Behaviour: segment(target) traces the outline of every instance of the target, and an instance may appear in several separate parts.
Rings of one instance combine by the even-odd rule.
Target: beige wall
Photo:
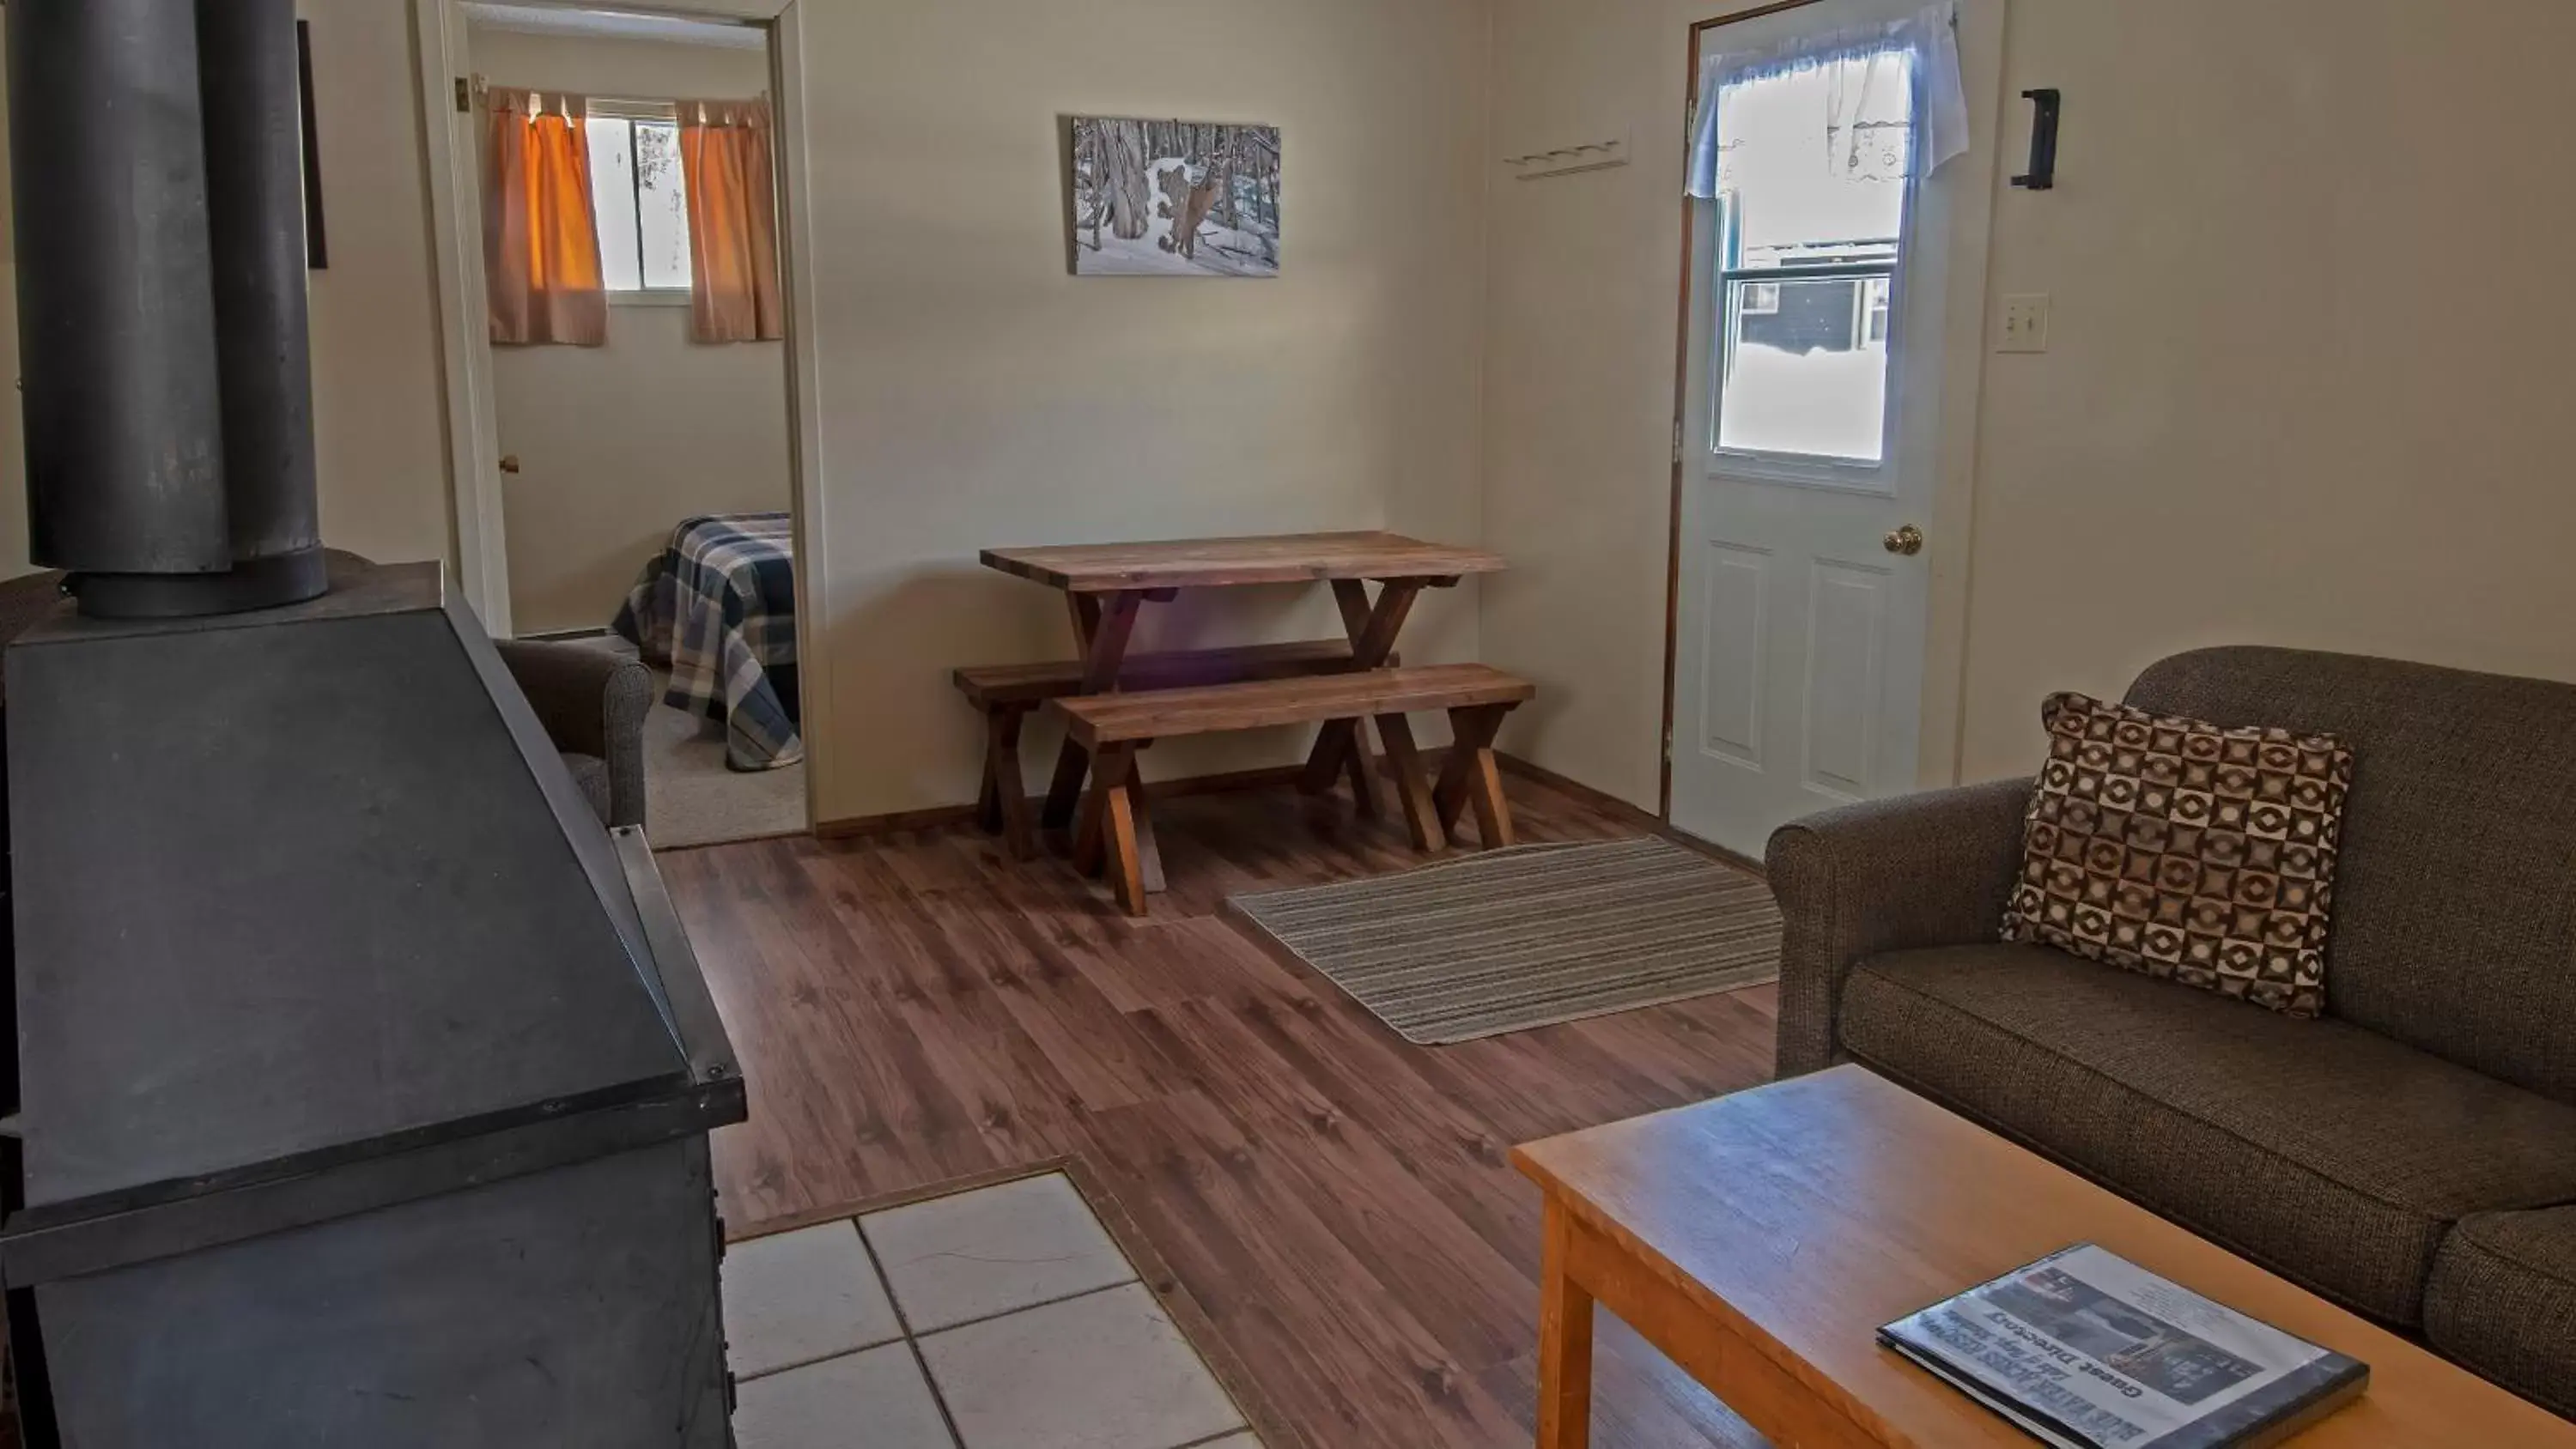
[[[966,802],[976,793],[977,722],[945,682],[952,665],[1058,656],[1070,649],[1060,597],[974,566],[977,549],[1003,544],[1389,526],[1449,539],[1476,538],[1486,16],[1483,0],[1206,0],[1202,3],[905,0],[900,5],[805,7],[825,510],[824,627],[807,631],[840,729],[816,754],[824,818]],[[1285,128],[1284,270],[1276,281],[1068,277],[1061,117],[1074,113],[1245,120]],[[1330,603],[1310,588],[1156,608],[1156,635],[1210,643],[1337,633]],[[1412,657],[1475,657],[1473,587],[1425,603],[1403,644]],[[1157,776],[1288,760],[1294,736],[1158,746],[1147,768]]]
[[[2576,190],[2526,146],[2554,125],[2553,57],[2576,43],[2576,9],[2558,0],[2486,0],[2433,17],[2407,1],[2014,0],[2003,91],[2051,84],[2067,96],[2061,188],[2041,196],[1997,187],[1990,289],[2054,294],[2052,353],[1986,358],[1957,770],[1969,779],[2027,769],[2038,756],[2037,701],[2056,687],[2116,693],[2143,663],[2194,644],[2245,640],[2389,653],[2477,667],[2576,679],[2562,539],[2576,533],[2576,490],[2565,485],[2563,338],[2576,334],[2576,292],[2548,283],[2576,217]],[[1660,729],[1684,29],[1725,5],[1497,0],[1495,136],[1505,149],[1633,127],[1639,164],[1585,178],[1496,188],[1487,333],[1486,540],[1521,565],[1486,592],[1485,657],[1540,679],[1543,698],[1506,742],[1546,764],[1642,804],[1655,803]],[[2005,149],[2024,144],[2027,107],[2012,103]]]
[[[316,433],[323,531],[329,543],[387,561],[447,558],[451,551],[437,329],[410,14],[402,0],[307,0],[298,8],[310,19],[330,266],[309,274]],[[27,571],[21,419],[15,407],[0,408],[0,575]],[[5,232],[0,232],[0,258],[10,262],[0,314],[0,367],[17,374],[14,256]],[[0,151],[0,191],[5,191],[5,153]]]
[[[812,168],[822,528],[832,565],[807,628],[807,690],[829,690],[839,731],[815,744],[819,812],[825,819],[964,802],[976,793],[977,725],[944,678],[952,665],[1058,655],[1070,647],[1059,598],[973,566],[977,549],[1003,543],[1387,526],[1460,541],[1478,538],[1488,9],[1483,0],[1212,0],[1180,10],[1151,1],[809,4],[804,18]],[[410,12],[403,0],[307,0],[314,15],[334,268],[313,281],[326,531],[333,541],[391,558],[448,551],[440,379]],[[1072,278],[1065,274],[1061,118],[1074,112],[1238,119],[1283,125],[1288,158],[1284,277],[1265,282]],[[1158,610],[1149,637],[1189,643],[1332,634],[1339,624],[1318,591],[1279,590]],[[1476,656],[1474,585],[1425,602],[1404,644],[1415,658]],[[1296,741],[1286,735],[1156,749],[1156,776],[1287,761]]]
[[[2010,85],[2061,84],[2069,97],[2061,191],[2002,201],[1992,266],[1996,290],[2055,293],[2054,348],[2046,358],[1996,357],[1988,367],[1962,755],[1969,778],[2025,769],[2038,757],[2038,698],[2055,687],[2116,691],[2147,662],[2182,647],[2245,640],[2380,653],[2507,672],[2576,679],[2576,596],[2563,551],[2576,526],[2565,417],[2576,289],[2551,284],[2576,225],[2576,184],[2516,140],[2556,129],[2561,56],[2576,46],[2576,8],[2557,0],[2485,0],[2433,10],[2409,0],[2025,4],[2013,25]]]
[[[500,448],[521,458],[523,472],[503,477],[512,623],[520,634],[606,626],[642,568],[682,518],[701,513],[786,510],[791,490],[785,356],[778,342],[707,345],[690,341],[686,306],[613,305],[607,345],[597,348],[545,346],[493,348],[493,374]],[[475,25],[468,29],[473,69],[494,84],[641,100],[749,98],[770,88],[766,51],[592,37],[541,36]]]
[[[807,7],[823,535],[833,561],[809,642],[809,687],[830,690],[840,730],[817,746],[825,818],[960,802],[973,794],[973,724],[942,680],[951,664],[1050,655],[1066,647],[1058,601],[971,564],[992,543],[1385,525],[1497,546],[1516,566],[1483,590],[1435,600],[1406,642],[1418,657],[1483,657],[1536,676],[1545,691],[1511,741],[1544,764],[1651,805],[1660,719],[1683,29],[1698,11],[1678,0],[1326,0],[1196,5],[903,2],[896,10]],[[2026,766],[2038,697],[2056,686],[2110,691],[2159,653],[2223,638],[2373,650],[2576,678],[2560,540],[2576,531],[2556,404],[2576,296],[2554,282],[2576,198],[2545,163],[2556,54],[2576,40],[2576,11],[2555,0],[2483,0],[2442,26],[2405,1],[2018,0],[2003,86],[2060,85],[2068,95],[2063,187],[2046,196],[1997,189],[1992,290],[2055,294],[2054,351],[1986,360],[1958,758],[1970,778]],[[402,0],[312,0],[334,267],[314,277],[317,391],[329,536],[385,558],[447,549],[438,363],[409,17]],[[1070,278],[1062,271],[1060,116],[1076,111],[1260,119],[1288,128],[1287,274],[1268,284]],[[1193,641],[1329,632],[1329,608],[1287,592],[1167,612],[1162,633]],[[1542,184],[1501,180],[1492,158],[1572,134],[1631,134],[1636,165]],[[1285,739],[1154,753],[1161,774],[1286,757]],[[14,487],[15,421],[0,445],[0,486]],[[23,528],[14,499],[0,505],[0,550]]]

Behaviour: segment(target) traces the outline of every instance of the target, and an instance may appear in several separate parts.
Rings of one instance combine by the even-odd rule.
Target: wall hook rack
[[[1629,162],[1629,143],[1626,136],[1592,140],[1501,158],[1518,179],[1528,180],[1624,166]]]

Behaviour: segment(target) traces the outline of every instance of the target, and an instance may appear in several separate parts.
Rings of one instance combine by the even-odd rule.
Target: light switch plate
[[[2012,294],[2003,298],[2002,323],[1997,351],[2009,353],[2043,353],[2048,350],[2050,325],[2051,299],[2048,294]]]

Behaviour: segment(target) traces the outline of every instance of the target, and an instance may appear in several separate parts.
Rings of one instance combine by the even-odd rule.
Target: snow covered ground
[[[1097,231],[1099,246],[1093,246],[1094,231],[1086,226],[1077,230],[1076,271],[1082,275],[1147,275],[1265,277],[1277,275],[1277,241],[1252,231],[1223,228],[1212,214],[1198,229],[1194,258],[1184,256],[1170,245],[1175,224],[1169,190],[1184,190],[1194,168],[1183,158],[1165,157],[1150,165],[1150,221],[1145,235],[1131,240],[1118,237],[1105,224]]]
[[[1866,461],[1878,461],[1883,453],[1888,354],[1883,350],[1793,352],[1756,344],[1740,344],[1721,400],[1721,447]]]

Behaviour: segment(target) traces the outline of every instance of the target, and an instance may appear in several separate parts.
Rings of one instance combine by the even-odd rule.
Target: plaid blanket
[[[645,662],[670,671],[667,704],[726,724],[728,767],[755,772],[799,763],[805,757],[798,729],[792,529],[784,512],[702,516],[682,521],[664,551],[645,568],[614,622],[615,632],[636,645]]]

